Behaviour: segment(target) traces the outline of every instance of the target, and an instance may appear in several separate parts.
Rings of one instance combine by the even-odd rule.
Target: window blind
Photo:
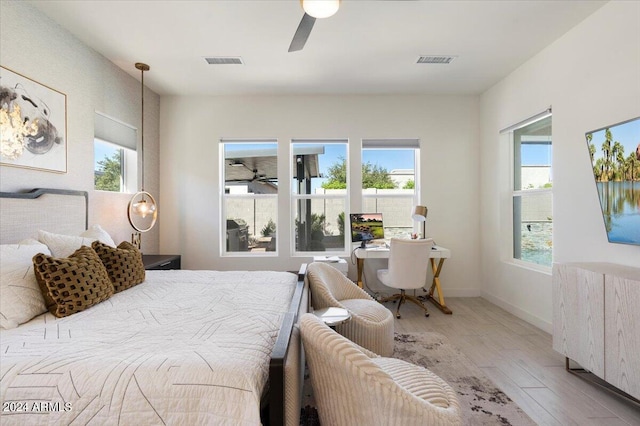
[[[362,149],[383,148],[392,148],[397,149],[402,148],[415,149],[419,148],[419,139],[363,139],[362,144]]]
[[[137,129],[100,113],[96,112],[94,116],[94,137],[103,141],[108,142],[136,151],[137,149]]]

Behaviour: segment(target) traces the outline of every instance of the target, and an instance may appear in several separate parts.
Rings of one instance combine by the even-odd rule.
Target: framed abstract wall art
[[[0,66],[0,165],[28,168],[59,173],[67,173],[67,146],[66,95],[7,68]]]
[[[640,116],[629,120],[586,133],[586,137],[606,232],[609,242],[616,243],[640,245]]]

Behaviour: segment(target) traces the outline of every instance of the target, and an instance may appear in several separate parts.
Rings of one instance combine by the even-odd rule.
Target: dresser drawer
[[[181,255],[143,255],[143,261],[146,270],[166,270],[181,269]]]

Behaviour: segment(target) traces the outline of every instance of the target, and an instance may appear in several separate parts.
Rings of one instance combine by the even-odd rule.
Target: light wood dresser
[[[635,399],[640,399],[640,268],[636,268],[608,263],[564,263],[553,265],[553,349],[561,353],[567,358],[576,362],[582,367]]]

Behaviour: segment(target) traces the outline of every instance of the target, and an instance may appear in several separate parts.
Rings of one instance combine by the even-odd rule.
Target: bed
[[[296,322],[298,316],[309,308],[303,266],[298,274],[268,271],[146,271],[145,282],[118,293],[90,308],[60,319],[46,312],[13,329],[0,329],[0,398],[3,408],[0,417],[1,424],[166,424],[293,425],[299,422],[303,358]],[[39,189],[25,193],[1,193],[0,235],[2,244],[12,243],[33,235],[34,228],[74,235],[87,227],[87,194],[83,192]]]

